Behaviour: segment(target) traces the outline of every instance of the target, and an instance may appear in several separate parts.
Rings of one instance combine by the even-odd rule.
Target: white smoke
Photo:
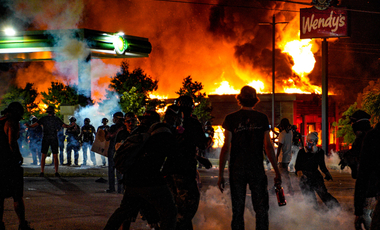
[[[283,206],[278,206],[276,196],[270,194],[269,225],[269,229],[278,230],[286,230],[290,229],[295,230],[313,229],[317,230],[332,229],[353,229],[353,214],[343,209],[338,208],[329,210],[322,203],[318,210],[314,209],[307,198],[304,198],[299,189],[296,192],[294,196],[286,196],[287,205]],[[209,229],[230,229],[232,216],[230,192],[227,188],[223,194],[215,186],[211,186],[201,194],[201,200],[198,211],[193,220],[194,229],[198,230]],[[247,195],[246,201],[245,218],[245,229],[255,229],[255,213],[252,207],[250,196]],[[295,189],[298,186],[293,184]]]
[[[98,104],[88,106],[81,108],[75,112],[74,116],[75,116],[79,125],[84,125],[84,119],[86,118],[90,118],[91,122],[92,125],[96,128],[101,125],[102,125],[101,122],[102,118],[106,118],[110,121],[112,121],[112,114],[118,111],[122,111],[119,105],[119,99],[118,95],[115,93],[111,96],[109,100],[105,100]],[[111,123],[107,124],[111,126]]]

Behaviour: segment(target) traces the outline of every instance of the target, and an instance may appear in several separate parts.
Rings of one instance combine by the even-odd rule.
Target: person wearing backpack
[[[148,138],[132,160],[133,162],[123,170],[123,175],[124,195],[119,208],[112,214],[103,230],[114,230],[119,229],[122,224],[124,229],[129,229],[131,221],[134,221],[137,211],[147,208],[155,208],[151,211],[157,211],[160,225],[155,226],[155,229],[175,229],[177,212],[172,194],[167,185],[161,170],[166,158],[176,153],[176,141],[167,124],[161,123],[159,115],[155,112],[150,111],[150,115],[146,115],[142,117],[146,121],[145,125],[153,123],[148,130],[141,127],[140,131],[133,135],[148,134]],[[124,146],[122,144],[115,154],[128,154],[128,148],[125,149],[126,152],[121,152]],[[128,143],[128,137],[124,143]]]
[[[200,199],[200,195],[197,180],[197,166],[198,160],[207,169],[211,168],[212,166],[211,162],[206,158],[197,155],[197,148],[203,150],[206,148],[207,143],[207,139],[205,135],[201,124],[192,114],[194,107],[193,99],[189,96],[185,95],[176,99],[174,105],[167,109],[177,116],[175,119],[171,119],[178,122],[175,124],[169,124],[175,134],[179,148],[175,155],[170,156],[165,163],[164,169],[167,182],[173,194],[178,211],[177,230],[184,230],[193,229],[192,220],[196,213],[197,212]]]

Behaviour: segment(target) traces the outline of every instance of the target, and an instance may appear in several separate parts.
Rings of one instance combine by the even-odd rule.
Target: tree
[[[358,110],[357,107],[357,103],[355,103],[351,105],[350,106],[346,111],[342,113],[342,118],[339,119],[338,124],[337,122],[333,122],[333,126],[336,127],[338,127],[337,133],[337,137],[343,137],[343,141],[345,145],[346,146],[354,142],[355,138],[355,135],[353,131],[351,126],[349,117],[356,111]]]
[[[156,108],[156,106],[162,106],[162,101],[155,99],[151,100],[148,93],[157,90],[158,86],[158,81],[153,79],[148,75],[140,68],[136,68],[131,72],[129,69],[129,62],[123,61],[121,65],[121,71],[116,74],[116,76],[112,77],[109,87],[120,95],[120,105],[124,113],[125,112],[132,112],[139,111],[139,113],[144,110],[136,109],[135,106],[140,106],[146,108],[148,106],[152,108]],[[126,101],[136,97],[136,96],[140,97],[138,101],[138,105],[133,103],[132,107],[130,102]],[[137,103],[137,101],[134,102]]]
[[[157,90],[158,86],[158,81],[153,79],[145,73],[141,68],[137,68],[130,72],[129,69],[129,62],[123,61],[121,65],[121,71],[116,74],[116,76],[111,79],[111,83],[109,87],[114,90],[121,96],[124,92],[128,92],[134,87],[136,88],[136,92],[144,94],[146,98],[149,91],[150,92]]]
[[[131,87],[133,88],[128,92],[124,92],[122,96],[121,97],[120,104],[123,109],[124,112],[132,112],[136,114],[138,116],[142,116],[145,110],[145,107],[142,105],[145,103],[143,95],[143,93],[138,93],[136,88],[135,87]]]
[[[185,77],[182,83],[182,87],[175,93],[180,96],[187,95],[193,98],[195,105],[196,105],[194,109],[193,113],[199,120],[199,121],[203,124],[207,121],[212,119],[211,112],[212,110],[211,103],[206,96],[206,93],[202,93],[200,92],[203,88],[203,86],[201,82],[194,81],[193,83],[191,76]]]
[[[24,117],[27,121],[31,115],[35,115],[37,113],[38,115],[38,106],[35,101],[39,94],[35,88],[33,88],[33,84],[31,83],[27,83],[25,87],[26,88],[23,88],[15,86],[10,86],[8,90],[3,96],[0,105],[0,110],[3,111],[11,102],[15,102],[16,101],[21,103],[25,109]]]
[[[55,105],[55,107],[59,110],[62,104],[67,105],[78,105],[85,106],[93,104],[92,99],[81,94],[78,94],[78,90],[76,85],[64,85],[63,83],[57,82],[51,82],[51,87],[49,88],[47,93],[45,92],[41,92],[42,97],[43,95],[42,102],[48,105]],[[61,116],[58,110],[57,115],[57,116]]]
[[[333,126],[338,126],[337,137],[343,137],[346,145],[353,143],[355,139],[355,135],[352,129],[349,118],[353,113],[360,109],[366,112],[371,115],[371,125],[373,126],[380,121],[380,80],[375,81],[370,81],[368,86],[363,89],[363,93],[359,94],[356,102],[349,106],[347,110],[342,113],[342,118],[337,122],[339,123],[334,122]]]

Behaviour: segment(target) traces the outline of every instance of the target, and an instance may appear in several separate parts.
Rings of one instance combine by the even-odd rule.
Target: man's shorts
[[[43,138],[42,140],[41,153],[43,154],[47,154],[50,145],[53,155],[54,154],[58,154],[59,145],[58,144],[58,138]]]

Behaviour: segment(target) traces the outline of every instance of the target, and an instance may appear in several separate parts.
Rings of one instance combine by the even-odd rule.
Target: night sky
[[[141,67],[146,73],[159,81],[158,94],[175,98],[175,93],[181,86],[182,79],[190,75],[194,80],[202,82],[207,93],[213,92],[218,87],[220,82],[226,79],[236,90],[253,80],[260,79],[267,87],[271,87],[271,62],[272,30],[270,26],[260,26],[259,22],[271,22],[273,13],[276,15],[276,21],[287,21],[288,25],[276,25],[276,44],[289,37],[297,40],[299,27],[299,8],[305,8],[310,6],[278,1],[250,1],[238,0],[234,1],[212,0],[176,1],[126,0],[97,0],[46,1],[16,0],[10,1],[0,0],[1,28],[10,24],[20,30],[41,30],[83,28],[112,32],[122,31],[126,34],[148,38],[154,48],[148,58],[128,59],[132,68]],[[329,88],[340,95],[344,104],[352,103],[369,81],[378,79],[380,54],[380,29],[380,1],[368,1],[342,0],[340,5],[355,10],[350,12],[351,38],[329,39]],[[0,71],[2,83],[6,86],[11,81],[20,86],[24,86],[31,78],[40,91],[46,91],[52,80],[58,80],[64,82],[76,82],[76,68],[69,68],[53,62],[43,63],[19,63],[1,65]],[[102,95],[102,90],[108,86],[110,76],[114,76],[119,69],[121,59],[92,62],[92,76],[94,87]],[[276,45],[276,88],[284,80],[294,76],[291,69],[293,60]],[[310,82],[315,85],[321,86],[321,51],[317,48],[315,52],[316,63],[313,72],[309,74]],[[308,3],[312,1],[296,1]],[[321,42],[317,38],[316,45]]]

